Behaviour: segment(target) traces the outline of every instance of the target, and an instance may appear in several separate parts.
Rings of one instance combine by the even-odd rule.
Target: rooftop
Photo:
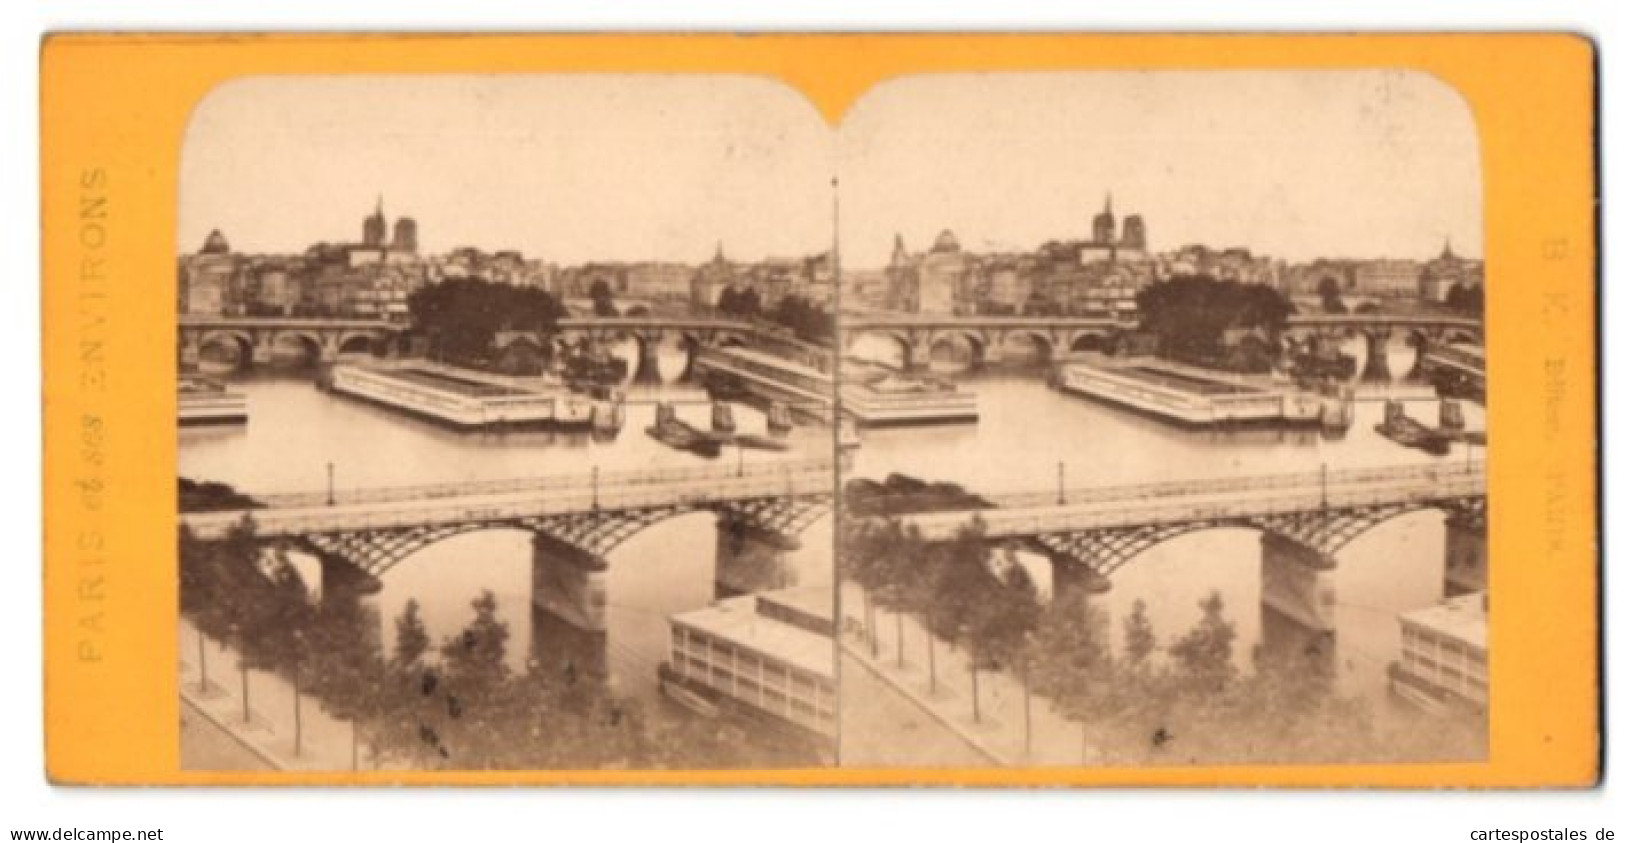
[[[672,616],[672,622],[733,643],[738,646],[807,671],[833,682],[834,668],[834,643],[831,637],[817,634],[797,626],[761,615],[756,608],[758,594],[720,600],[708,607]],[[827,586],[821,589],[793,589],[771,593],[771,599],[787,602],[815,604],[820,600],[827,604],[833,599],[831,590]],[[832,615],[832,606],[826,604],[821,611]],[[823,599],[806,592],[822,591]]]
[[[1486,650],[1487,632],[1487,596],[1483,591],[1470,594],[1446,599],[1435,605],[1403,613],[1399,616],[1402,623],[1412,624]]]

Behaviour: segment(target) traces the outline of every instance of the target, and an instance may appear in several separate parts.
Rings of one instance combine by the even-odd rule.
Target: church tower
[[[417,228],[415,220],[410,217],[401,217],[395,222],[393,239],[391,247],[392,250],[406,253],[415,253],[418,247]]]
[[[1116,227],[1115,218],[1112,211],[1112,203],[1111,194],[1107,193],[1103,211],[1094,217],[1092,242],[1096,245],[1103,246],[1112,245],[1116,238]]]
[[[371,247],[381,247],[385,246],[386,228],[386,223],[383,211],[382,200],[380,194],[374,214],[365,219],[364,224],[362,244]]]
[[[1124,223],[1121,246],[1125,249],[1136,250],[1145,250],[1147,242],[1146,230],[1143,217],[1137,213],[1124,218]]]

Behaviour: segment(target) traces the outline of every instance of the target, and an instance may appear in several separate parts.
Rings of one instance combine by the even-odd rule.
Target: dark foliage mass
[[[228,484],[211,481],[194,481],[183,477],[178,480],[179,502],[179,512],[230,511],[258,508],[262,505],[251,497],[238,492]]]
[[[1484,730],[1471,719],[1376,718],[1368,702],[1337,693],[1335,657],[1313,646],[1282,653],[1254,653],[1250,672],[1240,669],[1246,656],[1236,652],[1237,630],[1217,592],[1199,601],[1200,618],[1186,631],[1162,644],[1141,600],[1121,621],[1115,647],[1106,605],[1084,587],[1056,588],[1048,602],[1039,599],[1021,564],[999,557],[975,519],[952,541],[931,543],[893,519],[851,519],[843,526],[840,561],[842,578],[863,587],[865,627],[875,629],[878,609],[898,616],[912,615],[934,634],[927,639],[928,667],[934,680],[936,640],[967,649],[973,662],[971,697],[977,699],[976,673],[998,669],[1017,677],[1078,727],[1078,759],[1083,764],[1274,763],[1473,759],[1484,756]]]
[[[845,489],[844,502],[852,514],[859,517],[990,508],[993,504],[955,484],[943,482],[929,482],[894,473],[880,483],[860,478],[849,481]]]
[[[788,329],[797,337],[808,342],[828,344],[834,337],[834,320],[830,311],[799,295],[785,295],[770,310],[765,310],[759,294],[753,286],[740,288],[730,285],[723,290],[718,299],[717,310],[722,314],[744,319],[764,319]]]
[[[1225,345],[1225,332],[1237,329],[1251,330],[1272,339],[1278,335],[1293,311],[1291,303],[1271,286],[1219,280],[1204,276],[1183,276],[1150,285],[1139,292],[1137,302],[1141,316],[1141,329],[1157,336],[1163,353],[1172,358],[1210,365],[1226,364],[1229,351]]]
[[[1484,294],[1482,285],[1464,285],[1459,282],[1451,286],[1447,292],[1445,302],[1447,307],[1474,316],[1482,316],[1484,308]]]
[[[477,361],[487,358],[496,332],[504,330],[538,332],[547,336],[555,331],[557,321],[566,314],[561,304],[544,290],[473,279],[457,278],[422,286],[411,293],[407,301],[414,330],[426,337],[439,355],[452,360]]]
[[[394,639],[386,652],[378,620],[359,589],[337,588],[316,600],[286,556],[258,541],[252,520],[245,518],[223,541],[200,541],[183,528],[179,538],[181,611],[205,637],[226,643],[238,654],[233,668],[246,695],[249,670],[271,671],[295,685],[296,709],[310,700],[352,724],[352,764],[356,765],[437,769],[659,768],[805,766],[815,762],[805,747],[785,747],[750,738],[737,723],[673,715],[615,694],[603,678],[570,663],[562,667],[533,660],[521,671],[510,668],[510,634],[494,596],[486,591],[471,602],[472,618],[460,632],[435,645],[413,600],[393,622]],[[232,680],[204,662],[204,680],[217,686]]]

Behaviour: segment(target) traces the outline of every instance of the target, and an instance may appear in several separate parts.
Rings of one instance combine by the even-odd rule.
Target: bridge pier
[[[1283,535],[1267,532],[1262,537],[1261,599],[1264,605],[1310,630],[1330,633],[1335,631],[1336,594],[1335,589],[1336,560],[1326,553]]]
[[[1085,562],[1067,555],[1046,551],[1045,555],[1050,560],[1051,574],[1051,601],[1057,601],[1074,592],[1081,592],[1088,595],[1101,595],[1110,591],[1111,584],[1108,578],[1099,573]]]
[[[579,629],[590,632],[603,632],[607,630],[607,562],[601,557],[545,533],[536,532],[532,540],[532,602],[534,606]]]
[[[661,379],[659,367],[659,344],[662,336],[659,332],[653,333],[641,333],[637,335],[639,356],[636,375],[637,381],[641,383],[659,383]]]
[[[1487,590],[1488,584],[1487,555],[1486,551],[1487,537],[1483,519],[1467,513],[1458,513],[1446,517],[1444,591],[1447,597]]]
[[[1391,331],[1384,329],[1373,329],[1365,333],[1367,352],[1367,359],[1362,378],[1369,382],[1387,383],[1392,380],[1388,359],[1388,342],[1391,336]]]
[[[1287,536],[1266,532],[1262,537],[1260,656],[1269,663],[1294,666],[1302,662],[1327,670],[1335,668],[1336,646],[1336,560],[1330,555]]]
[[[364,642],[368,652],[383,648],[383,622],[378,596],[382,589],[382,584],[378,577],[368,573],[347,560],[319,551],[316,555],[320,565],[320,601],[324,608],[354,612],[356,623],[368,640]]]
[[[795,577],[786,560],[787,553],[798,548],[800,544],[795,538],[757,525],[732,514],[724,513],[718,517],[716,528],[717,536],[715,566],[715,593],[719,598],[795,586]]]
[[[1424,364],[1424,360],[1431,342],[1425,335],[1417,334],[1414,339],[1415,358],[1404,379],[1405,383],[1420,385],[1426,384],[1431,380]]]

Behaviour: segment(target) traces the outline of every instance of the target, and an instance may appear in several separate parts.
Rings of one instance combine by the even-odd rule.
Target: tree
[[[1326,313],[1335,314],[1347,313],[1348,309],[1341,298],[1341,286],[1335,277],[1328,275],[1321,278],[1317,287],[1317,292],[1321,299],[1323,309]]]
[[[594,315],[600,317],[612,318],[620,315],[613,301],[613,292],[609,284],[604,279],[600,278],[593,281],[589,289],[589,296],[592,300]]]
[[[420,287],[409,295],[407,302],[414,331],[428,337],[440,355],[463,362],[479,363],[489,355],[497,331],[504,330],[535,332],[549,336],[556,332],[557,321],[564,315],[564,308],[546,291],[533,287],[522,287],[471,278],[454,278]]]
[[[1064,716],[1077,721],[1080,727],[1080,763],[1087,763],[1088,725],[1103,709],[1115,679],[1108,641],[1108,616],[1097,608],[1087,590],[1073,589],[1057,592],[1049,604],[1040,614],[1027,650],[1028,676],[1033,690],[1051,699]],[[1143,621],[1143,603],[1137,602]]]
[[[408,599],[401,615],[395,619],[396,638],[392,658],[393,664],[402,667],[410,667],[419,665],[430,644],[430,638],[420,614],[420,607],[416,599]]]
[[[257,651],[257,658],[266,667],[284,673],[292,681],[294,697],[294,753],[297,757],[302,751],[302,701],[311,649],[311,630],[313,615],[309,591],[283,550],[279,549],[274,557],[269,577],[270,588],[265,601],[264,624],[255,637],[255,643],[250,649]]]
[[[1126,662],[1130,667],[1138,669],[1146,665],[1156,646],[1156,636],[1148,617],[1146,604],[1143,599],[1135,599],[1129,615],[1124,622],[1124,655]]]
[[[327,712],[349,722],[351,727],[351,768],[359,769],[359,748],[362,729],[375,733],[381,715],[381,695],[385,679],[382,649],[377,635],[378,619],[354,589],[339,588],[330,593],[325,589],[312,617],[309,637],[311,652],[310,689]]]
[[[1145,287],[1135,296],[1141,316],[1141,329],[1157,336],[1163,353],[1175,358],[1213,365],[1222,358],[1224,334],[1231,329],[1257,330],[1269,338],[1272,346],[1293,310],[1291,303],[1273,288],[1262,284],[1247,284],[1235,281],[1218,281],[1208,276],[1181,276]]]
[[[1232,660],[1232,649],[1236,634],[1233,623],[1224,617],[1223,597],[1216,591],[1199,602],[1203,616],[1195,627],[1169,646],[1169,654],[1174,660],[1179,676],[1196,692],[1209,693],[1223,688],[1237,673]]]

